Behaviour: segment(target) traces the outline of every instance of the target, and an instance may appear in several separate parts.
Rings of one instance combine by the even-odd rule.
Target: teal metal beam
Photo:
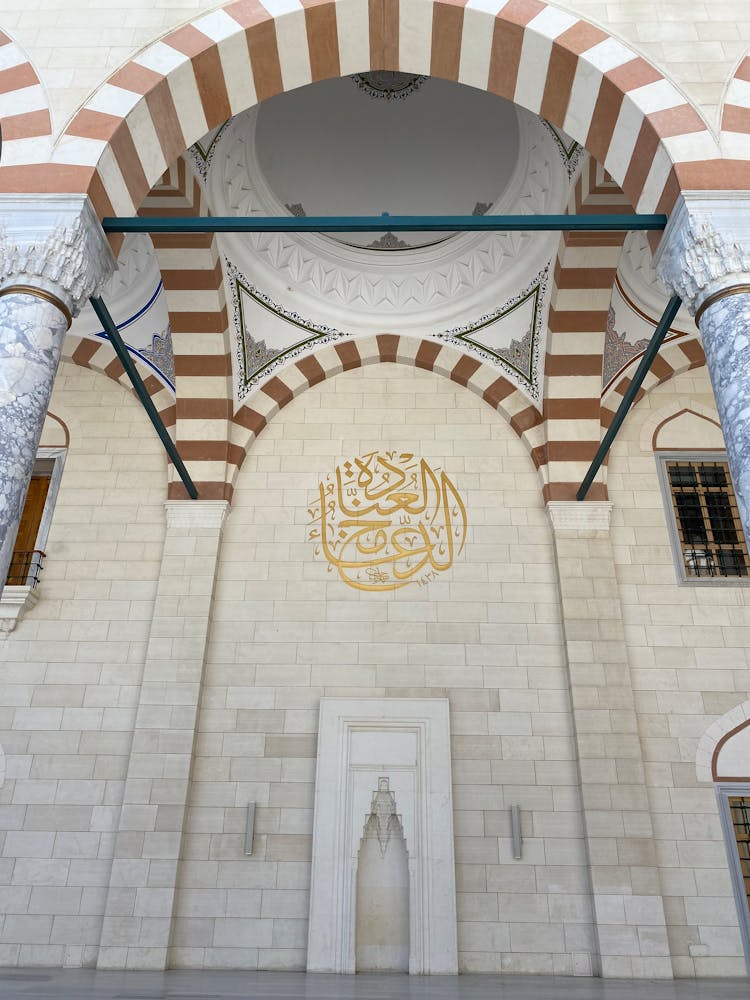
[[[636,370],[611,423],[600,445],[585,477],[576,495],[576,500],[583,501],[614,440],[654,360],[682,304],[681,298],[675,294],[669,301]]]
[[[666,227],[667,216],[660,214],[544,215],[392,216],[385,213],[380,216],[242,217],[170,217],[156,216],[103,218],[102,225],[106,233],[230,233],[275,232],[281,233],[370,232],[557,231],[625,231],[640,230],[661,231]]]
[[[100,322],[137,394],[179,475],[191,499],[198,499],[198,492],[178,452],[174,442],[166,428],[136,367],[113,319],[102,299],[97,297],[91,297],[90,302]]]

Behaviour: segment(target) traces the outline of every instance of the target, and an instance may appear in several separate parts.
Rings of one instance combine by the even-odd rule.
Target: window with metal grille
[[[684,457],[663,456],[664,479],[674,517],[673,532],[685,576],[688,580],[737,577],[747,577],[750,570],[750,560],[726,459],[720,456],[711,455],[704,458],[696,456]]]
[[[744,888],[744,892],[750,907],[750,796],[729,796],[729,802],[730,814],[739,856],[739,860]]]

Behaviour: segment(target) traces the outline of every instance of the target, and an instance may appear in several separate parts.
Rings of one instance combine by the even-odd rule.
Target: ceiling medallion
[[[356,74],[350,77],[357,87],[373,99],[398,100],[405,99],[418,90],[429,77],[422,75],[418,75],[382,70]]]

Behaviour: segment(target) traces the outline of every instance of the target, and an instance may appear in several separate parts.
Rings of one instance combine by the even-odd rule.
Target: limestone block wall
[[[613,503],[612,534],[646,776],[675,976],[746,974],[714,788],[696,781],[695,760],[699,739],[714,720],[747,698],[750,687],[750,589],[747,584],[679,585],[668,540],[666,517],[651,444],[653,433],[660,421],[683,407],[716,413],[707,372],[704,367],[681,375],[650,392],[632,411],[612,450],[609,468],[609,491]],[[690,449],[699,437],[696,420],[692,431],[679,445]]]
[[[551,537],[536,472],[524,448],[504,420],[475,395],[438,375],[388,363],[338,375],[300,395],[268,424],[243,465],[224,532],[217,579],[170,960],[177,967],[305,968],[318,705],[321,695],[448,697],[451,709],[455,850],[457,870],[459,962],[463,972],[589,973],[593,938],[572,726]],[[468,543],[451,567],[423,588],[415,583],[388,593],[367,593],[342,583],[309,541],[310,507],[322,479],[344,460],[387,448],[413,452],[449,474],[467,505]],[[510,805],[520,805],[524,857],[512,860]],[[243,855],[247,802],[256,802],[253,855]]]
[[[0,0],[0,28],[8,31],[25,48],[49,94],[55,131],[59,132],[92,91],[133,54],[168,31],[222,5],[211,0],[133,0],[121,5],[114,2],[86,3],[76,0],[39,0],[31,6],[15,0]],[[750,9],[747,4],[698,0],[621,0],[617,4],[600,0],[568,0],[553,5],[590,19],[643,53],[679,84],[715,126],[719,126],[717,112],[723,91],[750,39]]]
[[[166,472],[162,448],[138,402],[120,386],[99,374],[63,363],[54,388],[51,409],[69,428],[70,444],[47,547],[38,604],[8,637],[0,639],[0,740],[7,758],[6,780],[0,789],[0,965],[89,965],[95,962],[119,809],[162,550]],[[55,445],[60,442],[60,424],[49,423]]]

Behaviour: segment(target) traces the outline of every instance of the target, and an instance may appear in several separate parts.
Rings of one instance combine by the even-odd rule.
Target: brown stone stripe
[[[130,62],[114,72],[107,81],[110,85],[144,95],[161,82],[166,82],[166,78],[161,74],[149,68],[140,65],[134,62]]]
[[[574,78],[579,60],[577,54],[560,44],[559,39],[553,43],[548,67],[543,97],[540,111],[540,115],[559,127],[563,126],[569,103]]]
[[[415,360],[415,367],[432,371],[436,360],[441,350],[441,345],[433,341],[423,340],[418,349]]]
[[[161,273],[164,286],[169,290],[216,290],[220,288],[222,283],[222,271],[221,262],[218,258],[213,268],[195,268],[183,270],[175,269],[162,269]]]
[[[122,120],[120,127],[115,131],[109,140],[109,144],[117,162],[134,206],[138,206],[146,196],[151,186],[146,176],[131,133],[126,120]]]
[[[467,386],[470,379],[481,365],[479,361],[466,355],[463,355],[452,370],[450,376],[451,380],[465,387]]]
[[[293,393],[285,383],[279,377],[274,377],[262,386],[262,391],[276,402],[282,408],[288,404],[293,398]]]
[[[11,141],[17,139],[30,138],[49,135],[51,131],[51,121],[50,114],[47,109],[44,109],[6,117],[2,121],[2,136],[4,141]]]
[[[340,76],[339,44],[335,8],[335,4],[329,0],[303,0],[311,70],[312,82]]]
[[[595,398],[549,398],[545,400],[544,407],[545,416],[549,419],[556,420],[578,420],[599,419],[600,401],[599,396]]]
[[[606,72],[605,77],[609,80],[623,92],[627,92],[658,81],[664,79],[659,70],[639,56],[627,62]]]
[[[231,108],[225,84],[223,67],[217,45],[209,38],[189,23],[171,33],[164,39],[165,43],[181,52],[190,58],[206,120],[209,130],[221,124],[231,117]]]
[[[159,411],[163,421],[167,427],[172,427],[176,422],[176,408],[174,404],[171,404]]]
[[[662,357],[658,355],[657,356],[652,363],[650,371],[661,381],[663,381],[674,374],[674,368]]]
[[[31,86],[38,85],[40,81],[33,67],[30,63],[26,62],[0,71],[0,93],[11,93]]]
[[[675,107],[652,113],[647,116],[659,136],[663,138],[679,135],[693,134],[698,132],[707,131],[705,123],[696,110],[687,104],[683,104]]]
[[[125,373],[124,367],[118,358],[115,358],[105,366],[102,372],[114,381],[118,381]],[[130,387],[130,383],[128,381],[128,387]]]
[[[572,461],[582,461],[591,462],[597,452],[600,442],[596,440],[584,441],[572,440],[554,441],[547,442],[547,462]]]
[[[563,500],[568,501],[576,499],[577,492],[580,487],[580,482],[571,483],[565,482],[546,483],[543,489],[543,498],[545,502]],[[586,497],[586,501],[606,501],[608,497],[606,483],[593,483],[589,489]]]
[[[739,65],[735,73],[735,78],[742,79],[743,81],[750,82],[750,56],[747,56]]]
[[[553,332],[599,332],[605,330],[608,316],[607,310],[556,310],[550,306],[549,315],[549,329]]]
[[[536,469],[538,469],[543,465],[547,465],[547,457],[546,444],[542,444],[530,450],[530,456]]]
[[[508,380],[503,377],[499,377],[484,390],[482,398],[496,410],[502,401],[514,392],[515,388]]]
[[[152,236],[152,241],[155,249],[204,249],[209,248],[213,245],[214,239],[214,234],[209,233],[203,234],[156,234]]]
[[[343,369],[345,371],[360,367],[362,363],[358,348],[354,342],[350,341],[336,344],[334,348],[342,363]]]
[[[524,29],[521,25],[496,18],[494,27],[487,90],[509,100],[514,98],[523,41]]]
[[[191,440],[179,439],[179,452],[184,461],[226,461],[234,465],[240,465],[244,457],[244,449],[240,446],[224,440]]]
[[[750,160],[725,159],[721,160],[713,160],[693,161],[675,164],[673,169],[678,178],[680,190],[741,190],[750,189]]]
[[[251,408],[243,405],[234,415],[233,420],[234,423],[250,431],[256,436],[266,427],[267,421],[264,416]]]
[[[511,426],[520,437],[525,432],[542,423],[544,419],[541,413],[533,406],[528,406],[523,410],[511,417],[510,422]]]
[[[324,370],[314,355],[309,355],[297,361],[296,366],[301,373],[307,379],[309,387],[311,387],[325,380],[326,374]]]
[[[689,340],[678,345],[680,349],[690,363],[690,368],[698,367],[705,364],[705,355],[701,343],[696,340]]]
[[[382,362],[396,362],[400,337],[396,335],[381,334],[377,336],[377,340],[380,360]]]
[[[123,118],[90,109],[84,107],[74,117],[67,130],[67,134],[85,138],[90,138],[105,141],[109,141],[116,132],[123,124]]]
[[[558,289],[600,289],[611,288],[617,268],[611,267],[572,268],[561,265],[559,256],[555,265],[554,280]]]
[[[152,396],[161,391],[164,387],[158,378],[154,375],[149,375],[143,379],[144,385],[148,392]]]
[[[205,419],[220,420],[231,419],[233,407],[231,400],[224,398],[180,397],[176,398],[176,414],[181,419]]]
[[[89,367],[89,363],[93,357],[103,345],[99,342],[88,339],[81,339],[80,344],[76,347],[71,356],[73,361],[77,364],[83,367]]]
[[[253,74],[255,88],[258,101],[262,101],[284,91],[280,65],[275,24],[269,15],[265,21],[261,21],[246,29],[246,36]]]
[[[398,0],[368,0],[370,57],[371,63],[370,68],[374,70],[384,70],[399,71],[399,5]]]
[[[171,164],[187,147],[168,81],[162,78],[150,88],[146,95],[146,101],[149,112],[155,125],[155,129],[165,161]]]
[[[722,123],[723,130],[741,133],[750,133],[750,108],[746,108],[734,105],[726,105],[723,112]]]
[[[602,367],[602,359],[599,353],[583,355],[579,354],[555,354],[547,353],[545,363],[545,376],[580,376],[601,375]]]
[[[567,29],[556,38],[554,44],[563,47],[574,54],[579,55],[605,40],[609,37],[605,31],[585,21],[579,21]]]
[[[170,310],[171,323],[173,333],[224,333],[227,325],[227,310],[225,305],[221,310],[213,310],[202,312]]]
[[[431,75],[448,80],[458,80],[465,0],[457,3],[444,0],[437,0],[433,7],[431,56]]]
[[[623,100],[623,92],[605,75],[601,81],[599,91],[587,137],[584,145],[591,155],[602,162],[606,159]]]
[[[229,355],[187,355],[175,354],[175,372],[176,376],[198,377],[203,376],[226,376],[231,375],[231,361]]]

